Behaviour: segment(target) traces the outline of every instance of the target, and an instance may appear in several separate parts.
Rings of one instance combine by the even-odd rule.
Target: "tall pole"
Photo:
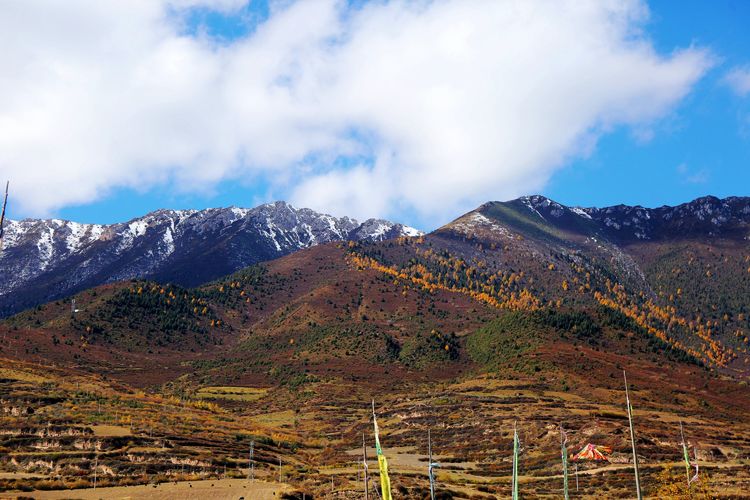
[[[568,485],[568,478],[567,455],[567,450],[566,446],[567,442],[567,437],[563,429],[562,424],[560,424],[561,453],[563,471],[563,475],[564,499],[569,500]]]
[[[512,500],[519,500],[518,485],[518,465],[519,443],[517,429],[515,421],[514,423],[513,451],[512,481]]]
[[[249,459],[249,464],[248,479],[250,480],[254,480],[254,440],[252,440],[250,444]]]
[[[695,462],[691,464],[689,451],[688,445],[685,439],[682,423],[680,420],[680,427],[682,443],[683,453],[685,464],[687,480],[687,487],[690,488],[691,483],[697,479],[698,477],[699,470],[697,454],[697,449],[695,449]],[[695,467],[695,475],[691,478],[691,465],[692,465]]]
[[[428,428],[428,474],[430,486],[430,490],[431,500],[435,500],[435,494],[433,470],[433,464],[431,446],[431,432]]]
[[[364,481],[364,486],[365,500],[369,500],[369,484],[368,469],[367,458],[365,436],[364,431],[362,434],[363,454]]]
[[[686,465],[686,471],[687,483],[688,489],[690,486],[690,467],[689,456],[687,446],[685,441],[684,434],[683,425],[680,419],[681,444],[683,449],[683,454]]]
[[[0,214],[0,250],[1,252],[3,247],[2,243],[3,241],[4,227],[4,221],[6,208],[7,204],[9,184],[9,181],[7,181],[6,184],[5,194],[2,208],[2,212]]]
[[[642,500],[642,496],[640,482],[638,462],[633,422],[632,417],[632,410],[629,398],[629,394],[627,380],[625,371],[623,369],[626,396],[627,412],[629,423],[632,450],[634,467],[637,497],[638,500]]]

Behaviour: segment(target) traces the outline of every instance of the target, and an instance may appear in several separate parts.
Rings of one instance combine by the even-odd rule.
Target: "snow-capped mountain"
[[[654,208],[620,205],[602,208],[567,207],[543,196],[535,195],[520,198],[518,201],[522,203],[531,211],[549,223],[563,226],[578,219],[588,221],[590,227],[594,227],[601,233],[613,241],[624,242],[635,240],[658,240],[696,236],[707,237],[725,237],[747,239],[750,234],[750,197],[730,197],[722,199],[711,196],[702,197],[680,205]]]
[[[230,273],[249,265],[276,258],[303,248],[337,240],[374,241],[422,234],[417,229],[383,220],[370,219],[362,223],[347,217],[338,218],[308,209],[297,209],[284,202],[276,202],[248,209],[234,207],[202,210],[160,210],[129,222],[110,225],[83,224],[55,219],[41,220],[6,221],[4,250],[0,255],[0,316],[6,316],[27,307],[59,298],[96,285],[137,277],[145,277],[187,285],[196,285]]]
[[[547,236],[555,235],[548,229],[553,228],[565,232],[566,238],[576,235],[608,240],[620,244],[639,241],[655,241],[673,239],[718,237],[743,240],[750,240],[750,197],[730,197],[722,199],[711,196],[702,197],[681,205],[652,208],[622,205],[599,208],[569,207],[540,195],[532,195],[505,202],[488,202],[448,224],[442,229],[451,230],[465,235],[480,234],[512,235],[509,228],[525,224],[526,229],[545,227]],[[516,214],[509,218],[510,213]]]
[[[452,251],[461,253],[466,258],[489,262],[482,249],[486,247],[504,249],[500,254],[493,254],[492,260],[501,268],[527,271],[535,265],[553,265],[553,274],[560,274],[563,267],[575,263],[576,267],[586,260],[594,267],[607,270],[612,280],[653,298],[661,290],[652,286],[684,264],[697,259],[698,250],[708,252],[712,260],[716,254],[739,266],[739,278],[750,283],[750,271],[746,265],[750,260],[750,197],[732,197],[723,199],[704,197],[673,207],[648,208],[622,205],[602,208],[569,207],[535,194],[506,202],[488,202],[432,233],[443,238]],[[667,268],[650,276],[660,266]],[[662,284],[664,291],[672,284]]]

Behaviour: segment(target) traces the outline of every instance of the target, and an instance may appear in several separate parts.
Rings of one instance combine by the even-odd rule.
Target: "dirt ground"
[[[18,496],[32,497],[36,499],[54,499],[58,500],[67,499],[93,500],[97,499],[128,500],[148,499],[157,500],[181,500],[191,498],[203,498],[215,500],[237,500],[241,498],[256,500],[274,500],[280,498],[280,494],[289,489],[286,485],[256,481],[252,482],[244,479],[224,479],[171,483],[165,483],[158,485],[136,486],[70,490],[36,491],[25,493],[5,493],[2,499],[14,499]]]

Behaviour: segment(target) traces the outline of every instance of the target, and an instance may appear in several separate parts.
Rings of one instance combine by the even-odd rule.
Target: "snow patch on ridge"
[[[380,239],[388,231],[392,228],[392,225],[385,224],[381,222],[378,222],[377,226],[369,232],[369,236],[374,239]]]
[[[174,241],[173,230],[170,226],[165,232],[162,238],[162,241],[165,247],[165,255],[171,255],[175,250],[175,246]]]
[[[412,227],[408,226],[402,226],[402,231],[406,236],[413,237],[424,235],[424,232]]]
[[[74,222],[68,222],[64,225],[69,229],[70,233],[65,240],[66,248],[68,252],[73,253],[78,251],[88,244],[100,238],[104,232],[104,226],[95,224],[82,224]]]
[[[521,199],[525,206],[531,211],[540,217],[541,219],[546,220],[542,215],[535,207],[531,201],[532,200],[528,197],[522,197]]]
[[[46,230],[42,232],[36,245],[39,253],[41,271],[42,270],[46,269],[51,263],[54,252],[53,240],[55,231],[53,227],[48,227]]]
[[[487,230],[507,236],[510,236],[510,232],[507,228],[483,215],[481,212],[473,212],[449,225],[452,229],[467,235],[472,235],[476,233],[478,229]]]
[[[579,207],[571,207],[570,210],[580,216],[588,219],[592,219],[592,218],[586,211]]]
[[[247,216],[250,212],[250,209],[241,208],[235,207],[231,207],[230,210],[233,215],[234,215],[234,219],[231,221],[234,222],[237,220],[243,219],[247,217]]]

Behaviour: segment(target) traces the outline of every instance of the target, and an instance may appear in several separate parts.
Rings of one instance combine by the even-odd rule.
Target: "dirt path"
[[[259,481],[252,482],[244,479],[223,479],[172,483],[165,483],[158,485],[98,488],[94,489],[35,491],[22,494],[39,499],[70,499],[95,500],[99,499],[128,500],[152,499],[159,500],[180,500],[188,498],[203,498],[215,500],[236,500],[241,498],[257,500],[276,500],[280,498],[280,493],[289,490],[288,486],[276,483],[270,483]],[[9,498],[15,498],[15,493]]]

